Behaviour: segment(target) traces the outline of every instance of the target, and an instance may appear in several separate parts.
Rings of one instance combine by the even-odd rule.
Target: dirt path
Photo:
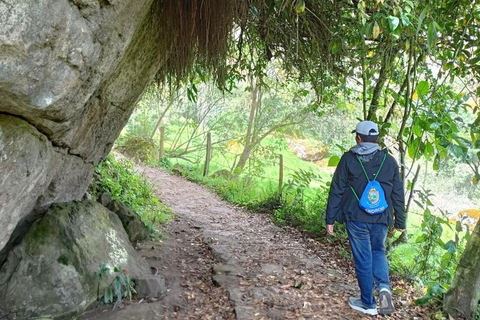
[[[142,244],[139,249],[143,257],[165,277],[168,290],[157,300],[135,302],[121,306],[114,311],[97,311],[80,319],[275,319],[371,319],[350,309],[346,303],[348,297],[359,295],[352,262],[340,254],[334,243],[322,244],[306,237],[294,230],[280,228],[271,223],[265,215],[248,213],[223,201],[215,194],[200,186],[155,168],[139,168],[141,172],[156,186],[159,198],[177,214],[176,219],[164,228],[169,238],[163,241]],[[404,306],[395,295],[397,311],[390,319],[412,319],[417,316],[413,309]]]

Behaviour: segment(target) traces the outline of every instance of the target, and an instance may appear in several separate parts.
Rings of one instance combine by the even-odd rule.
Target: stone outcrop
[[[0,2],[0,221],[2,228],[0,236],[0,267],[7,254],[32,222],[43,215],[45,211],[52,203],[63,202],[81,199],[90,181],[93,166],[108,153],[130,115],[137,101],[164,59],[158,48],[160,34],[157,24],[158,16],[158,2],[153,0],[65,0],[51,1],[5,0]]]
[[[98,203],[90,201],[62,203],[51,206],[42,219],[34,223],[19,245],[9,252],[8,258],[0,272],[0,310],[21,319],[43,316],[58,317],[76,314],[83,311],[97,299],[97,287],[99,283],[95,274],[103,263],[111,268],[128,269],[132,278],[149,279],[151,272],[148,265],[133,248],[118,216]],[[101,296],[115,275],[109,274],[106,280],[100,283],[99,291]],[[142,280],[148,285],[156,285],[156,282]]]

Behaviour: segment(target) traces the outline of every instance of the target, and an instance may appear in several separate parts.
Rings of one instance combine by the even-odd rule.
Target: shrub
[[[156,158],[155,149],[155,144],[153,140],[148,138],[140,137],[133,137],[128,139],[123,146],[118,149],[123,153],[132,159],[136,161],[140,161],[143,163],[150,163],[154,162]]]
[[[150,231],[154,234],[154,224],[158,222],[166,222],[171,218],[172,214],[171,210],[163,204],[155,197],[153,196],[151,184],[139,174],[135,172],[134,165],[130,160],[124,158],[117,161],[111,153],[106,159],[98,164],[95,168],[94,178],[90,186],[89,191],[94,199],[103,193],[110,193],[113,199],[121,201],[133,211],[137,213]]]
[[[100,301],[100,282],[109,276],[107,275],[114,273],[114,277],[110,284],[107,287],[102,297],[105,304],[113,303],[115,300],[115,306],[124,298],[132,299],[132,294],[137,293],[135,289],[134,290],[135,284],[130,278],[128,269],[119,269],[116,267],[112,268],[106,264],[99,266],[98,270],[95,274],[97,281],[97,301]]]

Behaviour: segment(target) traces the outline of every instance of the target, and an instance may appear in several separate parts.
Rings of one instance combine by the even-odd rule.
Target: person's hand
[[[334,232],[334,225],[327,225],[327,235],[333,236]]]
[[[396,228],[396,230],[403,233],[404,231],[405,233],[405,229],[400,229]]]

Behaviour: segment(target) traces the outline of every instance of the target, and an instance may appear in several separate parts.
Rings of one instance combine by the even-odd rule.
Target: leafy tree
[[[241,171],[244,167],[248,160],[252,151],[259,146],[262,140],[272,133],[279,132],[284,128],[291,127],[302,122],[309,114],[308,103],[305,98],[308,94],[308,90],[300,90],[301,97],[290,96],[289,98],[281,96],[279,90],[288,91],[288,88],[283,88],[277,83],[270,89],[260,83],[260,78],[250,77],[249,86],[251,97],[249,103],[249,114],[246,127],[246,135],[242,138],[243,148],[238,162],[236,165],[236,170]],[[265,91],[268,95],[264,97]]]

